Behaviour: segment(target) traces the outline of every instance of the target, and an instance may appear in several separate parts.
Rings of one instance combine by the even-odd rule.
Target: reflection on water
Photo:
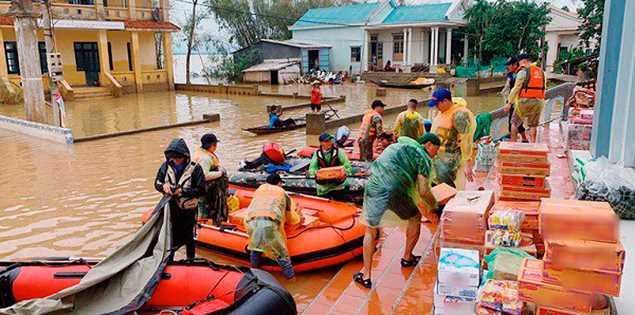
[[[0,130],[0,159],[3,163],[3,171],[0,177],[0,259],[12,259],[39,256],[103,256],[111,252],[139,226],[142,212],[153,206],[159,197],[152,184],[157,168],[163,160],[163,148],[173,137],[183,137],[193,151],[203,133],[215,132],[221,140],[218,153],[224,165],[229,169],[235,169],[239,160],[259,155],[262,145],[270,140],[281,143],[288,149],[303,146],[305,141],[304,129],[257,138],[239,129],[266,123],[265,104],[290,104],[292,99],[259,98],[240,96],[221,96],[197,93],[163,92],[127,96],[117,99],[99,99],[68,103],[69,121],[76,135],[86,135],[148,127],[163,124],[200,119],[203,113],[216,112],[221,114],[221,122],[189,127],[172,129],[82,143],[71,146],[61,145]],[[365,111],[375,95],[375,89],[371,86],[349,84],[344,86],[324,87],[326,96],[347,95],[346,103],[332,105],[344,116]],[[299,303],[306,303],[335,272],[334,268],[302,275],[294,282],[284,283],[290,287]],[[410,98],[426,99],[430,91],[395,90],[389,89],[388,96],[380,98],[390,105],[403,104]],[[495,108],[500,101],[495,97],[469,98],[471,110],[478,112]],[[284,86],[266,88],[286,93],[298,92],[308,95],[309,87]],[[23,111],[20,107],[0,105],[0,113],[19,117]],[[303,115],[307,108],[287,113],[292,116]],[[203,256],[221,259],[208,251],[199,251]],[[387,125],[391,126],[394,119],[386,116]]]

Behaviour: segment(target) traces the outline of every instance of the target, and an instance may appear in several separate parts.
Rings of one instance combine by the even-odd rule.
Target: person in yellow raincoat
[[[228,180],[226,171],[221,165],[220,160],[216,154],[217,147],[219,142],[218,138],[212,133],[207,133],[202,136],[201,141],[201,147],[197,149],[192,160],[199,164],[203,170],[205,177],[205,194],[199,198],[198,207],[198,219],[206,220],[211,218],[215,225],[220,226],[223,222],[227,221],[228,215],[227,197]]]
[[[363,244],[363,269],[353,276],[354,281],[367,288],[371,288],[372,257],[375,251],[376,240],[381,227],[394,225],[401,226],[406,225],[406,239],[401,265],[406,268],[415,266],[421,257],[413,255],[413,250],[419,238],[422,215],[430,215],[436,210],[436,201],[431,192],[431,183],[430,178],[432,173],[431,158],[423,145],[408,137],[399,137],[396,144],[391,144],[372,164],[370,177],[365,188],[362,217],[366,226]],[[434,149],[430,152],[434,156]]]
[[[283,182],[279,175],[273,174],[267,177],[266,184],[261,185],[254,193],[253,198],[248,208],[248,212],[244,222],[249,236],[248,250],[250,251],[250,259],[251,267],[256,268],[260,267],[262,255],[278,263],[282,269],[282,274],[288,279],[293,278],[295,274],[286,245],[286,240],[285,225],[290,226],[301,224],[303,218],[293,201],[281,186]]]
[[[441,140],[441,146],[438,153],[433,162],[436,184],[445,183],[460,190],[463,189],[465,183],[463,173],[468,181],[473,181],[473,137],[476,126],[476,122],[473,113],[467,108],[467,104],[464,99],[457,97],[453,98],[450,91],[445,88],[440,88],[434,91],[428,106],[432,108],[436,107],[439,112],[433,121],[431,132],[436,134]]]
[[[396,138],[402,136],[406,136],[416,140],[424,134],[424,120],[422,116],[417,112],[417,108],[418,101],[415,99],[409,99],[407,106],[407,110],[400,113],[397,117],[395,121],[393,131]]]

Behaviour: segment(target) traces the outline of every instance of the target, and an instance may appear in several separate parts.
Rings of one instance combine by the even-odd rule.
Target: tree
[[[257,55],[257,51],[253,49],[247,49],[243,54],[232,56],[228,44],[223,44],[217,41],[216,42],[208,41],[207,45],[213,45],[214,49],[217,53],[209,56],[207,64],[202,67],[202,76],[205,77],[208,82],[212,82],[214,79],[229,82],[238,82],[242,80],[242,71],[253,65],[258,56]]]
[[[604,7],[605,0],[583,0],[584,6],[577,12],[583,21],[579,28],[581,41],[586,47],[590,47],[592,42],[596,42],[595,51],[599,53],[602,30]]]
[[[200,41],[197,37],[196,30],[197,26],[204,20],[209,17],[209,13],[207,10],[203,10],[203,12],[197,12],[198,0],[193,0],[192,5],[192,9],[191,13],[187,15],[185,23],[182,28],[182,32],[186,40],[186,65],[185,69],[186,73],[186,84],[189,85],[191,84],[191,71],[190,73],[191,55],[192,51],[200,45]]]
[[[230,43],[234,44],[241,48],[249,46],[262,38],[277,39],[283,40],[292,37],[288,27],[300,18],[308,10],[312,8],[339,5],[352,2],[351,0],[293,0],[281,1],[259,0],[206,0],[209,12],[214,14],[215,18],[221,27],[230,33]]]
[[[467,8],[465,17],[468,22],[466,30],[471,38],[477,42],[475,49],[480,62],[487,62],[496,57],[508,57],[522,52],[538,56],[541,50],[540,41],[545,35],[544,27],[549,23],[549,9],[546,3],[538,4],[536,2],[499,0],[495,2],[484,0],[477,0],[472,7]]]

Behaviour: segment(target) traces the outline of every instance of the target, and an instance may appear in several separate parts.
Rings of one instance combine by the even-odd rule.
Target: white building
[[[567,12],[553,5],[550,5],[551,13],[550,12],[551,21],[547,26],[545,40],[548,46],[546,65],[546,71],[553,71],[555,63],[563,52],[566,52],[580,46],[580,41],[578,27],[581,25],[582,21],[575,12]]]

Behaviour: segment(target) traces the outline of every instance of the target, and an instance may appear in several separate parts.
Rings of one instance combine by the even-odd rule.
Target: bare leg
[[[408,222],[406,234],[406,242],[404,250],[403,259],[409,261],[413,259],[413,255],[412,252],[417,243],[420,233],[421,220],[421,216],[416,216],[415,218],[411,218]]]
[[[529,142],[529,139],[526,131],[521,133],[520,134],[523,141]]]
[[[363,245],[363,267],[362,272],[367,280],[371,278],[372,262],[373,255],[375,251],[376,239],[378,231],[376,228],[366,227],[366,231],[364,236]]]
[[[512,123],[511,136],[511,142],[517,142],[518,138],[518,127],[513,124]]]
[[[537,127],[531,127],[529,130],[529,142],[534,143],[538,142],[537,141]]]

